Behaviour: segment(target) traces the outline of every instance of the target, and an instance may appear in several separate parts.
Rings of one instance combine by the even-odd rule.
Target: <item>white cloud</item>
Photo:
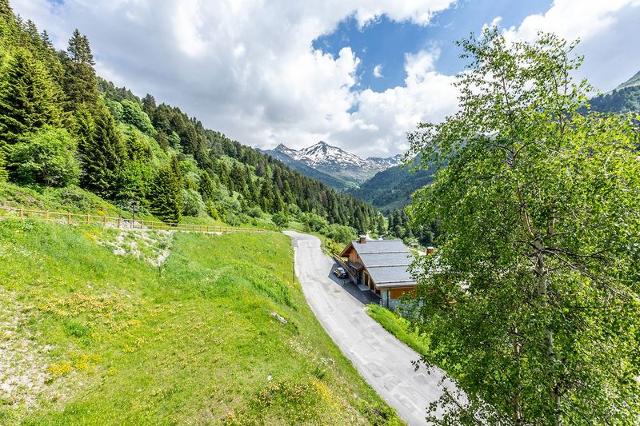
[[[406,133],[414,129],[419,121],[440,121],[457,109],[457,89],[452,85],[456,77],[440,74],[435,70],[434,63],[440,53],[436,49],[405,56],[405,70],[407,74],[403,86],[388,89],[380,93],[367,88],[358,95],[358,110],[352,114],[353,127],[335,133],[337,137],[344,141],[346,147],[354,150],[359,147],[359,152],[370,155],[384,155],[407,151]]]
[[[640,70],[640,45],[637,41],[637,35],[640,24],[640,0],[555,0],[552,6],[546,13],[527,16],[519,26],[508,29],[507,36],[525,40],[534,40],[539,31],[553,32],[564,38],[571,40],[579,38],[581,42],[578,52],[585,56],[585,62],[579,74],[580,77],[586,77],[599,89],[608,91]]]
[[[418,121],[437,121],[456,110],[456,90],[452,87],[453,77],[440,74],[434,67],[437,50],[425,50],[405,58],[406,77],[403,85],[379,93],[371,90],[357,91],[359,58],[351,48],[343,48],[337,57],[313,49],[312,41],[321,35],[331,33],[344,18],[354,16],[362,27],[384,14],[393,20],[427,24],[432,14],[449,6],[456,0],[335,0],[300,2],[285,0],[68,0],[55,7],[47,0],[12,0],[15,10],[49,31],[58,47],[62,48],[76,26],[90,37],[100,74],[143,95],[147,92],[196,116],[208,126],[247,144],[268,148],[282,141],[293,147],[307,146],[322,139],[363,155],[395,154],[406,148],[406,132],[414,129]],[[546,14],[530,16],[508,32],[515,37],[530,38],[539,29],[554,31],[568,38],[583,37],[582,51],[587,54],[585,71],[599,87],[608,90],[640,69],[640,44],[635,42],[640,13],[639,0],[557,0]]]
[[[349,112],[358,101],[366,109],[367,99],[353,90],[357,82],[356,69],[360,61],[350,48],[341,49],[337,58],[312,48],[312,41],[321,35],[331,33],[345,17],[354,16],[362,27],[383,14],[393,20],[427,24],[433,13],[448,7],[455,0],[367,0],[307,2],[244,0],[68,0],[54,8],[48,0],[14,0],[12,4],[17,12],[51,32],[58,48],[64,48],[69,35],[76,26],[91,39],[100,74],[143,95],[149,91],[159,100],[171,103],[198,117],[209,127],[220,130],[243,143],[267,147],[283,142],[295,147],[310,145],[320,139],[351,148],[360,153],[373,152],[364,138],[374,127],[378,129],[379,152],[395,152],[390,142],[405,138],[395,129],[386,129],[383,124],[365,120],[364,115]]]
[[[377,64],[373,69],[373,76],[376,78],[381,78],[383,77],[382,70],[382,66],[381,64]]]

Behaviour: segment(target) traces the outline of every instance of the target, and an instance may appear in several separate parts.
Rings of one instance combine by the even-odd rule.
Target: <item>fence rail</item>
[[[170,230],[184,232],[207,233],[255,232],[267,232],[267,229],[242,227],[230,227],[214,225],[186,224],[166,223],[166,222],[101,215],[81,214],[77,213],[28,209],[4,205],[0,205],[0,212],[8,213],[9,217],[21,219],[33,219],[69,225],[96,225],[108,228],[124,229],[135,230]]]

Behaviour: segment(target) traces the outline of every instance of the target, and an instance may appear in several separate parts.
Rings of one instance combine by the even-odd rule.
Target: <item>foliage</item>
[[[120,188],[122,170],[125,157],[125,147],[120,133],[115,124],[113,118],[105,106],[100,105],[94,110],[83,108],[78,110],[76,118],[78,125],[76,131],[80,140],[78,150],[82,171],[80,182],[82,187],[91,191],[107,199],[115,199]]]
[[[121,108],[122,106],[121,117],[122,122],[133,125],[141,131],[152,136],[155,130],[147,114],[142,109],[139,103],[126,99],[120,102]]]
[[[416,270],[419,276],[420,323],[431,332],[430,351],[436,355],[435,363],[447,362],[468,398],[468,404],[459,404],[450,394],[439,402],[450,409],[444,418],[431,420],[443,424],[476,424],[480,419],[493,424],[633,424],[640,412],[639,309],[640,164],[637,159],[638,133],[630,116],[579,115],[590,87],[584,82],[575,83],[571,77],[581,61],[572,54],[575,45],[543,33],[534,43],[507,42],[495,28],[486,30],[480,39],[471,38],[461,43],[471,67],[459,76],[461,110],[441,124],[423,124],[410,138],[414,152],[422,153],[425,163],[440,165],[434,184],[418,192],[411,210],[418,223],[438,221],[441,232],[438,256],[424,256]]]
[[[206,206],[203,201],[200,194],[196,191],[192,189],[183,189],[182,194],[183,204],[182,213],[187,216],[199,216],[206,213]]]
[[[0,183],[6,182],[8,178],[8,173],[6,169],[6,164],[4,156],[4,154],[1,149],[0,152]]]
[[[285,228],[287,227],[289,223],[289,219],[285,214],[281,213],[277,213],[272,216],[272,220],[275,225],[279,228]]]
[[[21,135],[32,132],[45,125],[58,125],[61,120],[61,111],[58,104],[59,92],[41,63],[34,59],[31,53],[24,49],[16,49],[3,72],[3,76],[0,83],[0,145],[16,143]]]
[[[304,213],[300,215],[300,219],[304,226],[304,230],[314,232],[326,233],[328,222],[322,217],[314,213]]]
[[[12,181],[24,184],[41,184],[56,187],[64,187],[78,182],[80,171],[79,163],[75,157],[76,149],[76,143],[66,130],[46,126],[34,133],[20,138],[20,142],[11,147],[8,167]]]
[[[165,222],[174,223],[179,223],[182,216],[182,212],[184,207],[184,196],[182,188],[181,175],[177,158],[173,157],[170,162],[158,171],[153,182],[150,195],[152,210],[154,214]]]
[[[84,107],[96,105],[98,100],[97,79],[93,67],[95,63],[87,37],[83,35],[76,29],[68,43],[67,54],[64,58],[65,71],[64,80],[64,88],[67,98],[67,109],[73,111],[82,106]]]
[[[355,239],[357,235],[355,229],[347,226],[342,225],[330,224],[324,233],[326,236],[335,241],[346,245],[347,244]]]

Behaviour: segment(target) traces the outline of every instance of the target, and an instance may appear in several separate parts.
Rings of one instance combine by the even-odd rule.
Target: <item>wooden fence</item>
[[[214,225],[184,224],[167,223],[159,221],[155,221],[140,219],[135,219],[102,215],[80,214],[76,213],[28,209],[4,205],[0,205],[0,219],[2,216],[26,220],[31,219],[40,220],[69,225],[95,225],[107,228],[125,229],[134,230],[170,230],[183,232],[210,233],[251,232],[265,232],[269,230],[259,228],[237,227],[231,227]]]

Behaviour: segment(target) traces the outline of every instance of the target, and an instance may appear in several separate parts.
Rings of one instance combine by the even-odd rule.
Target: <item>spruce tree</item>
[[[0,18],[7,20],[13,19],[14,17],[12,10],[9,4],[9,0],[0,0]]]
[[[95,63],[87,37],[83,35],[76,29],[73,34],[69,42],[65,64],[64,89],[67,96],[67,109],[72,111],[77,109],[80,104],[96,105],[99,97],[97,86],[97,78],[93,67]]]
[[[38,129],[45,125],[58,126],[61,120],[61,111],[57,103],[59,94],[43,65],[34,59],[30,52],[23,49],[18,49],[11,59],[0,87],[0,133],[2,139],[0,143],[15,144],[20,136]]]
[[[78,151],[83,170],[80,181],[82,187],[108,199],[114,199],[117,194],[122,169],[126,154],[122,140],[113,118],[107,109],[102,105],[92,114],[86,107],[76,113],[77,128],[76,132],[79,138]]]
[[[183,208],[183,199],[181,175],[177,158],[174,156],[169,163],[158,171],[151,187],[150,195],[150,199],[152,211],[157,217],[166,222],[176,224],[180,222]]]
[[[5,182],[8,178],[8,173],[5,167],[5,165],[4,154],[2,150],[0,150],[0,183]]]

